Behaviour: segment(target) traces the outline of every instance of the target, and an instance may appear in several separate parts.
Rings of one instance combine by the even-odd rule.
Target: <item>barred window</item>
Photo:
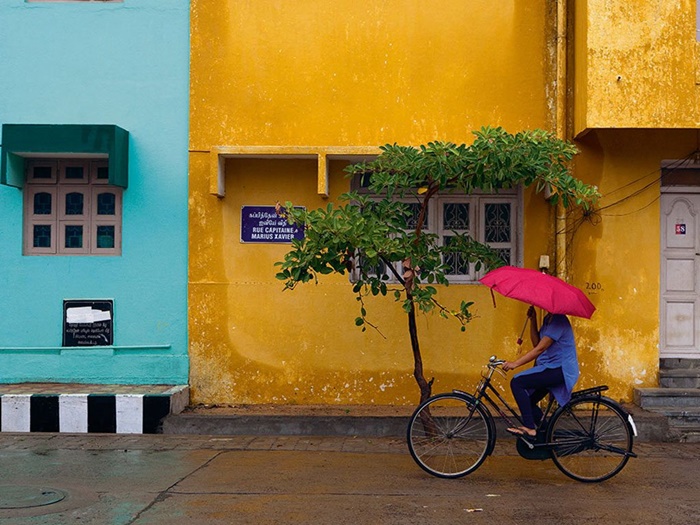
[[[24,214],[24,255],[119,255],[121,251],[121,210],[122,188],[108,184],[108,169],[106,160],[79,159],[34,159],[27,162]]]
[[[519,265],[518,241],[520,237],[517,208],[519,200],[516,191],[500,195],[483,194],[461,195],[450,194],[433,196],[428,208],[424,228],[425,232],[437,234],[440,246],[449,246],[455,239],[457,234],[466,235],[477,241],[487,244],[501,256],[505,264]],[[477,271],[475,263],[470,263],[460,252],[445,254],[443,262],[449,267],[447,277],[451,283],[466,283],[475,282],[483,275],[484,271]],[[368,269],[368,273],[375,275],[386,275],[389,282],[395,282],[393,274],[381,263],[377,268]],[[410,207],[415,208],[415,213],[408,218],[406,226],[407,231],[415,228],[418,211],[420,207],[415,201],[406,201]],[[364,261],[360,258],[357,266],[362,266]],[[359,277],[356,271],[352,279]],[[399,262],[396,269],[400,274]]]

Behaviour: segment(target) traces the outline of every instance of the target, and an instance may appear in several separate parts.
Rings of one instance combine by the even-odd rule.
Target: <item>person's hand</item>
[[[503,363],[502,368],[504,371],[508,371],[513,370],[519,366],[514,363],[516,362],[505,361],[507,362]]]
[[[527,316],[532,322],[536,322],[537,318],[537,314],[534,306],[530,306],[527,312]]]

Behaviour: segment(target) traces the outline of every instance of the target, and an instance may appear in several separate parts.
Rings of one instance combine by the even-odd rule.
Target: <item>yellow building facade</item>
[[[553,266],[586,292],[598,309],[591,320],[574,320],[582,372],[579,387],[608,383],[613,398],[630,400],[633,388],[657,385],[663,326],[669,325],[661,306],[662,271],[661,168],[665,161],[687,158],[697,146],[697,112],[695,12],[692,2],[661,3],[643,0],[630,9],[625,1],[475,0],[292,1],[192,0],[191,19],[189,290],[190,381],[193,403],[362,404],[417,404],[418,395],[405,315],[391,297],[367,300],[368,318],[381,329],[362,332],[353,324],[359,308],[347,276],[323,276],[318,283],[283,292],[274,264],[282,259],[290,244],[271,242],[242,242],[243,208],[287,201],[312,209],[326,205],[351,188],[342,168],[377,153],[379,144],[392,143],[419,145],[436,139],[470,143],[471,131],[490,124],[513,132],[540,127],[574,139],[580,151],[573,168],[575,176],[602,189],[601,209],[585,217],[575,212],[564,215],[531,189],[518,191],[515,213],[515,263],[536,268],[541,255],[549,255]],[[457,306],[461,300],[474,301],[475,318],[462,333],[457,323],[432,315],[418,317],[426,376],[435,378],[434,391],[473,387],[488,356],[514,357],[527,306],[501,297],[494,306],[489,290],[473,281],[440,289],[441,302]],[[659,89],[656,75],[669,75]],[[630,16],[636,23],[624,38]],[[650,59],[657,72],[647,71]]]

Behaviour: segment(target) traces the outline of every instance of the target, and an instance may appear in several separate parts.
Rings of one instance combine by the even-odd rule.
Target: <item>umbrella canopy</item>
[[[535,270],[505,266],[489,272],[479,281],[502,295],[539,307],[551,313],[577,316],[589,319],[595,311],[595,307],[581,290],[556,277]]]

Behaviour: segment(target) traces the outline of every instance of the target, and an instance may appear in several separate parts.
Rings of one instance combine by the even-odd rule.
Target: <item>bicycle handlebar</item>
[[[494,355],[489,358],[489,362],[487,366],[490,368],[496,368],[502,365],[506,362],[506,360],[500,359],[499,359]]]

